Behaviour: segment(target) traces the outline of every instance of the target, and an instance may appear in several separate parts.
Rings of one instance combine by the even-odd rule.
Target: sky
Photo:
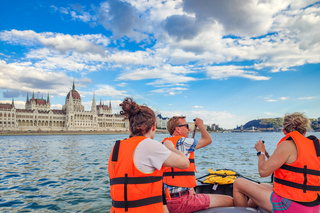
[[[320,2],[309,0],[298,1],[294,0],[178,0],[174,1],[142,0],[110,0],[104,1],[70,0],[66,1],[34,0],[27,1],[13,0],[0,2],[0,103],[11,103],[13,99],[16,108],[24,109],[27,97],[45,98],[49,95],[52,109],[61,109],[73,83],[80,94],[85,110],[90,110],[94,93],[97,103],[112,104],[113,112],[120,113],[119,103],[126,97],[132,97],[139,104],[145,104],[164,117],[170,117],[176,115],[185,115],[190,122],[196,117],[203,119],[204,123],[210,125],[214,123],[225,129],[235,128],[253,119],[283,117],[286,113],[303,112],[310,118],[320,118]]]

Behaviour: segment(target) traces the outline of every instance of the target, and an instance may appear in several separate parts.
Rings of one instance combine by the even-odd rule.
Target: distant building
[[[220,130],[219,129],[219,125],[213,124],[211,126],[211,130],[214,131]]]
[[[312,126],[313,124],[317,129],[320,128],[320,118],[319,116],[318,120],[312,122]]]
[[[46,100],[44,99],[35,99],[34,94],[30,100],[28,94],[24,109],[16,109],[14,105],[14,100],[12,100],[12,104],[0,104],[0,130],[5,131],[35,131],[39,130],[46,131],[127,131],[129,126],[128,120],[119,114],[112,114],[111,102],[107,105],[102,104],[96,105],[94,93],[92,102],[91,111],[85,111],[80,96],[73,83],[73,87],[66,96],[65,103],[61,110],[51,109],[50,106],[49,93]]]
[[[168,128],[167,127],[167,122],[168,122],[170,118],[166,117],[161,117],[163,116],[159,113],[158,115],[157,113],[156,120],[157,124],[157,128],[164,129]]]

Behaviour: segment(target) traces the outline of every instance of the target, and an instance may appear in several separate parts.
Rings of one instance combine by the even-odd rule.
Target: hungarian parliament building
[[[50,108],[49,94],[47,100],[43,99],[36,99],[33,94],[32,98],[27,97],[25,105],[25,109],[16,109],[13,100],[11,104],[0,104],[0,131],[77,131],[129,131],[129,124],[128,119],[124,119],[124,116],[117,114],[112,114],[112,109],[111,102],[107,105],[102,104],[96,105],[94,92],[92,102],[91,111],[85,111],[81,101],[81,98],[73,82],[73,87],[66,96],[65,103],[61,110]]]

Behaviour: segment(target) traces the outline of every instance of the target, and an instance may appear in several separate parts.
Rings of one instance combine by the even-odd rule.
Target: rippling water
[[[111,207],[111,199],[109,193],[110,188],[107,167],[108,160],[113,144],[116,140],[128,137],[128,135],[50,135],[46,136],[0,136],[0,212],[108,212]],[[207,174],[208,168],[217,169],[226,168],[235,170],[247,177],[263,182],[269,182],[271,178],[260,178],[257,171],[257,159],[254,144],[259,139],[265,140],[266,148],[270,154],[274,151],[276,144],[283,135],[282,133],[217,133],[212,135],[213,143],[207,147],[196,151],[197,177]],[[155,139],[160,140],[169,135],[163,134],[157,134]],[[311,133],[313,134],[320,138],[320,133]],[[201,134],[196,134],[197,139]]]

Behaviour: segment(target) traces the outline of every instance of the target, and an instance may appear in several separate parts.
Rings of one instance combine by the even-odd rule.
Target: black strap
[[[320,171],[316,170],[302,168],[294,167],[289,165],[285,165],[285,164],[283,165],[279,168],[286,170],[298,173],[302,173],[303,174],[305,173],[311,175],[320,176]]]
[[[176,173],[177,173],[179,172],[175,172],[173,167],[171,167],[171,172],[164,172],[168,174],[170,173],[172,177],[173,179],[175,175],[176,177]],[[194,159],[189,159],[190,164],[191,163],[194,163],[195,162]],[[163,175],[166,176],[171,176],[169,175]]]
[[[117,140],[114,146],[112,158],[112,161],[115,162],[118,160],[118,157],[120,145],[120,140]]]
[[[307,137],[309,139],[313,141],[317,156],[318,157],[320,157],[320,145],[319,141],[317,137],[313,135],[311,135]]]
[[[124,206],[126,213],[128,210],[129,205],[128,202],[127,195],[128,189],[127,191],[128,179],[128,174],[125,174],[124,183]]]
[[[143,199],[132,201],[112,201],[112,206],[116,208],[126,208],[127,205],[127,208],[132,208],[144,206],[157,203],[161,203],[162,201],[162,195],[159,196],[151,197]]]
[[[192,172],[182,171],[180,172],[165,172],[164,171],[163,176],[195,176],[195,172]]]
[[[320,186],[314,186],[302,184],[296,183],[289,181],[274,177],[274,182],[284,185],[299,189],[303,190],[312,191],[320,191]]]
[[[159,181],[162,181],[163,177],[161,176],[151,176],[147,177],[122,177],[110,179],[110,185],[121,184],[126,184],[124,183],[131,184],[142,184],[151,183]]]
[[[307,179],[307,167],[308,166],[304,165],[304,169],[302,170],[304,170],[303,175],[304,173],[304,179],[303,188],[303,192],[306,193]]]

